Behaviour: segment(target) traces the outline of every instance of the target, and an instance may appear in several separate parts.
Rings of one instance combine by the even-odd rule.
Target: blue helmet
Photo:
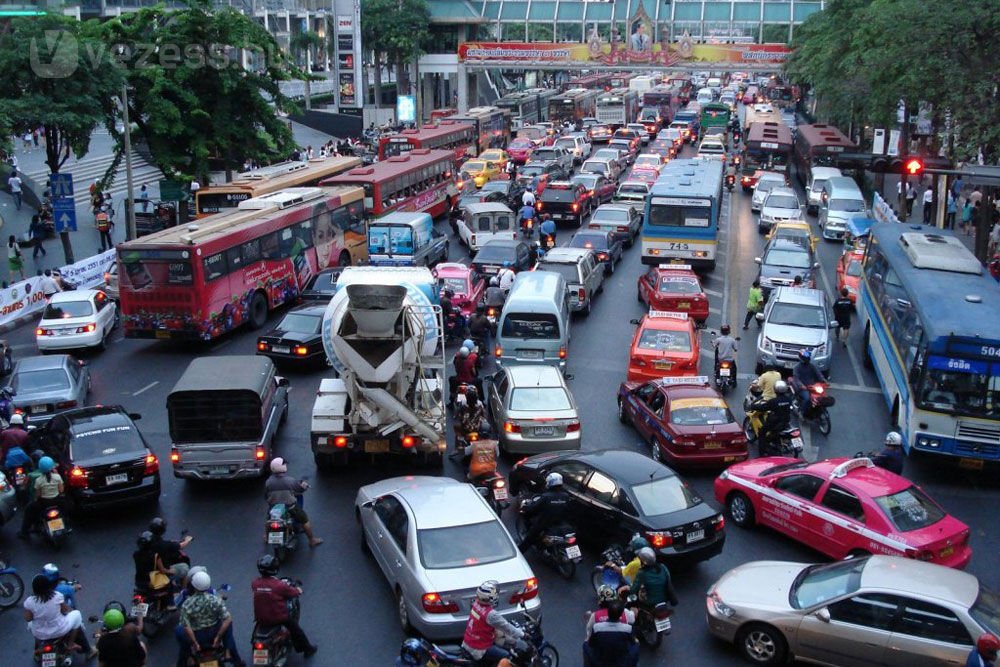
[[[408,638],[403,642],[400,652],[400,660],[401,664],[407,667],[423,667],[430,657],[429,653],[420,640],[416,638]]]
[[[43,473],[47,473],[51,471],[55,468],[55,462],[51,457],[47,456],[43,456],[38,462],[38,467],[39,471]]]
[[[634,552],[638,552],[640,549],[645,548],[650,546],[647,540],[637,534],[633,536],[629,544],[630,549]]]
[[[473,339],[467,339],[463,341],[462,346],[468,348],[471,352],[475,347],[475,343],[471,340]]]
[[[503,267],[506,268],[508,268],[512,266],[512,263],[509,261],[504,261],[503,263]]]
[[[51,581],[55,582],[59,580],[60,576],[59,570],[57,565],[53,563],[48,563],[43,566],[41,573],[45,576]]]
[[[799,359],[803,361],[810,361],[812,356],[811,350],[804,349],[799,352]]]

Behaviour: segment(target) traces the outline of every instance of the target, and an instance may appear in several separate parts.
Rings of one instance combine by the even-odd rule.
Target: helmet
[[[461,357],[468,357],[470,353],[470,349],[467,347],[463,345],[458,351],[458,356]]]
[[[287,465],[285,461],[282,457],[275,457],[270,463],[270,471],[273,473],[287,473]]]
[[[117,609],[108,609],[103,616],[103,623],[105,630],[112,631],[120,629],[124,624],[125,618],[121,611]]]
[[[729,335],[731,331],[731,327],[727,324],[723,324],[720,328],[720,331],[722,335]]]
[[[473,401],[478,400],[478,392],[477,388],[473,385],[468,385],[465,390],[465,395],[467,402],[470,401],[475,402]]]
[[[509,261],[504,261],[503,263],[503,267],[506,268],[510,268],[512,265],[513,264]]]
[[[637,553],[640,549],[649,547],[648,541],[644,538],[638,535],[632,537],[629,543],[629,547],[632,551]]]
[[[649,566],[655,564],[657,559],[654,550],[650,547],[644,547],[638,551],[637,556],[642,566]]]
[[[563,485],[563,478],[561,474],[556,472],[548,474],[545,480],[546,488],[550,489],[560,487]]]
[[[153,533],[147,530],[148,531],[143,531],[137,539],[137,546],[141,549],[148,547],[151,543],[154,537]]]
[[[450,289],[446,289],[444,292],[444,296],[450,298],[454,296],[454,291]]]
[[[269,554],[265,554],[258,559],[257,564],[257,568],[260,574],[264,576],[273,576],[278,573],[280,564],[277,558]]]
[[[774,389],[777,394],[783,394],[787,392],[789,388],[787,382],[780,380],[774,383]]]
[[[614,589],[610,586],[606,584],[603,584],[598,587],[597,594],[599,602],[609,602],[616,599],[617,595]]]
[[[481,602],[494,606],[498,603],[499,595],[498,582],[495,580],[486,580],[478,588],[476,592],[477,599]]]
[[[799,359],[802,361],[810,361],[812,356],[811,350],[803,349],[798,354]]]
[[[470,339],[467,339],[463,341],[462,346],[467,348],[471,351],[470,352],[474,350],[476,346],[474,342]]]
[[[43,566],[41,573],[54,582],[58,581],[59,577],[59,569],[57,565],[53,563],[48,563]]]
[[[976,648],[979,653],[985,657],[993,659],[1000,648],[1000,640],[994,635],[990,633],[985,633],[980,635],[976,642]]]
[[[211,588],[212,584],[210,575],[205,571],[199,571],[191,575],[190,582],[194,589],[204,592]]]
[[[903,443],[902,436],[898,432],[894,431],[890,431],[886,436],[884,442],[885,445],[891,447],[902,447]]]
[[[481,314],[485,312],[486,311],[486,307],[485,303],[478,303],[476,307],[476,312]],[[491,279],[491,283],[492,285],[492,281]]]
[[[419,639],[415,638],[407,638],[402,644],[400,651],[400,663],[406,667],[422,667],[427,664],[430,656],[427,650]]]
[[[51,471],[55,468],[55,462],[51,457],[47,456],[42,456],[38,463],[38,469],[43,473],[47,473]]]
[[[490,278],[490,283],[489,281],[490,286],[494,287],[498,287],[499,285],[499,279],[495,276]]]
[[[167,526],[166,520],[160,517],[155,517],[150,523],[148,528],[153,535],[160,536],[165,534]]]
[[[37,449],[31,452],[31,458],[37,468],[37,466],[41,458],[45,456],[44,450]]]
[[[9,424],[13,426],[16,425],[24,425],[25,421],[23,415],[19,413],[12,414]]]

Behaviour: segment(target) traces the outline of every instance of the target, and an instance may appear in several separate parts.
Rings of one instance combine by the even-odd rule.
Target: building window
[[[578,22],[559,22],[555,25],[557,29],[556,38],[558,42],[582,42],[582,25]]]

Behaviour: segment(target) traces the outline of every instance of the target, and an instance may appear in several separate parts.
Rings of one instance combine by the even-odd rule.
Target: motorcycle
[[[505,477],[499,471],[495,471],[494,473],[474,479],[472,482],[475,488],[491,507],[496,514],[500,516],[504,510],[510,506],[509,497],[509,491]]]
[[[48,640],[43,640],[35,639],[34,648],[34,658],[35,664],[41,667],[70,667],[73,663],[73,658],[69,636],[65,636],[60,638]]]
[[[594,567],[591,577],[592,586],[596,595],[602,586],[610,586],[616,590],[628,583],[619,571],[627,565],[623,547],[617,545],[613,545],[601,552],[600,564]]]
[[[446,342],[452,342],[456,340],[463,341],[466,337],[465,327],[457,310],[454,310],[446,316],[444,324],[445,328],[445,334]]]
[[[236,664],[229,655],[228,651],[225,646],[220,643],[218,646],[202,646],[199,651],[191,653],[188,658],[187,663],[190,667],[231,667]]]
[[[719,391],[724,394],[736,387],[736,379],[733,365],[731,361],[724,360],[717,363],[715,373],[715,383]]]
[[[541,248],[546,252],[551,249],[556,247],[556,234],[541,234],[540,236]]]
[[[491,326],[495,331],[497,324],[503,305],[504,304],[494,305],[487,304],[486,314]]]
[[[14,607],[18,605],[24,592],[24,582],[14,567],[9,565],[4,561],[0,559],[0,609],[5,609]]]
[[[146,591],[135,590],[133,596],[130,617],[143,618],[142,632],[145,636],[151,638],[155,636],[162,627],[166,625],[176,610],[171,609],[174,603],[173,588],[168,585],[160,588]]]
[[[631,596],[629,605],[635,607],[636,617],[634,631],[641,644],[652,649],[658,648],[662,642],[663,636],[670,634],[672,627],[671,617],[674,609],[666,602],[657,603],[654,607]]]
[[[278,667],[283,667],[286,663],[293,650],[291,635],[287,628],[283,625],[273,626],[254,624],[251,642],[252,648],[252,662],[253,666]],[[289,618],[297,622],[300,615],[300,607],[299,598],[295,597],[287,601]],[[302,582],[284,577],[282,581],[291,586],[301,589]]]
[[[743,422],[743,429],[749,443],[757,442],[760,456],[789,456],[801,459],[804,446],[800,429],[794,426],[787,427],[779,434],[777,442],[765,441],[760,437],[764,428],[766,412],[754,409],[753,405],[760,398],[761,390],[755,385],[751,385],[747,395],[744,399],[744,406],[745,416]]]
[[[572,580],[576,571],[577,564],[582,561],[582,554],[574,529],[567,524],[558,524],[547,529],[543,532],[536,545],[543,559],[559,573],[566,580]],[[531,504],[530,500],[521,503],[520,509],[517,519],[517,531],[519,536],[522,540],[528,531],[527,520],[525,514]]]
[[[9,481],[14,487],[15,491],[15,495],[18,501],[18,505],[22,508],[27,505],[29,497],[29,483],[30,479],[28,475],[29,472],[26,466],[21,465],[15,467],[8,471],[6,475]]]
[[[266,525],[267,545],[273,549],[274,557],[280,562],[284,562],[297,547],[297,538],[302,529],[291,517],[286,506],[279,502],[270,508]]]
[[[830,433],[832,424],[828,409],[835,404],[835,398],[827,394],[828,385],[824,383],[816,383],[808,387],[809,395],[809,402],[803,407],[800,401],[796,401],[794,409],[800,420],[810,424],[815,424],[821,434],[825,436]]]
[[[725,186],[728,192],[732,192],[735,186],[736,178],[734,174],[726,174]]]
[[[59,550],[70,531],[66,524],[66,520],[62,511],[58,506],[52,506],[45,510],[42,520],[42,532],[44,536],[54,549]]]
[[[534,221],[533,217],[528,219],[521,219],[521,226],[522,238],[526,239],[533,238],[534,232]]]

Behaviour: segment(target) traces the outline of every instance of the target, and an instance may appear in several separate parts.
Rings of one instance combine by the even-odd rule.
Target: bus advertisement
[[[437,217],[450,210],[457,199],[458,191],[455,181],[455,167],[454,152],[447,150],[414,149],[407,154],[389,158],[369,166],[358,168],[324,181],[321,186],[361,186],[364,191],[364,206],[369,218],[380,218],[392,212],[427,212],[433,217]]]
[[[719,227],[719,218],[722,202],[724,164],[721,160],[675,159],[665,165],[646,200],[644,218],[641,233],[641,260],[643,264],[652,265],[673,261],[681,261],[703,269],[714,269],[716,263]]]
[[[1000,292],[979,261],[952,232],[932,227],[879,222],[871,227],[857,303],[860,322],[863,328],[863,359],[866,366],[875,368],[883,397],[890,412],[890,423],[902,433],[906,452],[955,457],[960,468],[982,470],[987,461],[1000,461],[1000,327]]]
[[[459,114],[449,117],[456,121],[472,123],[475,128],[477,138],[475,151],[472,157],[478,156],[482,152],[491,148],[501,148],[509,143],[511,136],[511,112],[507,109],[502,109],[495,106],[471,108],[464,114]]]
[[[555,96],[549,99],[548,121],[556,123],[568,122],[573,123],[586,117],[594,117],[596,113],[596,101],[599,91],[576,88],[565,91],[562,95]]]
[[[363,189],[356,187],[319,188],[291,188],[241,202],[238,208],[207,217],[193,225],[170,228],[117,246],[120,303],[125,338],[211,340],[246,323],[255,329],[263,326],[271,310],[296,300],[311,277],[325,267],[367,262],[367,234],[363,205]]]
[[[349,156],[330,156],[317,158],[306,161],[288,161],[240,173],[233,181],[225,184],[203,187],[195,193],[196,218],[200,218],[236,208],[241,202],[292,187],[316,186],[320,181],[361,165],[360,158]]]
[[[596,117],[599,122],[613,127],[621,127],[636,120],[638,112],[638,95],[633,91],[623,88],[599,94],[596,101]]]
[[[457,160],[462,160],[474,152],[477,138],[476,131],[472,123],[446,119],[437,124],[411,129],[406,129],[396,134],[382,136],[379,143],[378,152],[379,160],[407,153],[415,148],[444,149],[453,151]]]
[[[811,170],[813,166],[835,167],[838,154],[857,150],[857,146],[850,140],[835,126],[824,124],[798,125],[794,145],[793,157],[796,167],[797,177],[803,186],[810,182]]]
[[[783,122],[761,121],[752,124],[745,140],[742,155],[740,185],[746,193],[756,184],[756,171],[761,170],[787,172],[793,148],[793,141],[790,129]]]

